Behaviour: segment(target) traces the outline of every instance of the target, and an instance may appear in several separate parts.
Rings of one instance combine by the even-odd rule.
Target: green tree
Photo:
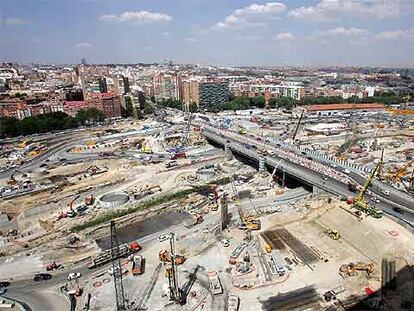
[[[251,100],[251,105],[258,108],[264,108],[265,106],[265,100],[264,96],[256,96],[258,97],[253,97]]]
[[[189,111],[192,113],[198,112],[198,108],[197,104],[193,102],[194,103],[190,103],[189,107]]]
[[[131,96],[126,96],[125,99],[125,107],[126,117],[130,117],[134,115],[133,110],[133,98],[132,100]]]
[[[104,121],[105,117],[104,113],[101,111],[95,108],[89,108],[85,110],[82,110],[84,109],[79,110],[76,116],[76,119],[79,123],[83,125],[88,124],[95,124],[95,123]]]
[[[0,136],[1,138],[18,136],[19,135],[19,131],[18,126],[19,122],[16,118],[10,117],[0,117]]]
[[[155,111],[154,107],[149,103],[147,101],[144,105],[143,110],[144,114],[151,114],[155,112]]]

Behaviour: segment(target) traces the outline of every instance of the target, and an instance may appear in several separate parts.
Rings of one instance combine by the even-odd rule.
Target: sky
[[[160,62],[171,60],[176,63],[195,63],[237,66],[241,65],[294,66],[365,66],[414,67],[414,0],[303,0],[257,1],[239,0],[0,0],[0,62],[39,63],[57,64],[62,63],[79,63],[84,56],[89,63],[117,63]]]

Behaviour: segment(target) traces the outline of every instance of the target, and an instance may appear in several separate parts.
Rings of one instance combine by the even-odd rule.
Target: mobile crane
[[[378,163],[371,173],[369,177],[366,180],[364,185],[354,200],[353,207],[354,208],[367,214],[368,215],[372,216],[374,218],[381,218],[382,216],[382,211],[374,207],[369,205],[365,199],[365,194],[368,188],[371,184],[380,165],[380,163]]]

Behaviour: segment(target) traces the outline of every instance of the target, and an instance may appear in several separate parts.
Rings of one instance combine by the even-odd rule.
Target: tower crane
[[[373,217],[374,218],[381,218],[382,216],[382,211],[374,207],[369,205],[365,199],[365,195],[368,188],[371,184],[379,167],[380,163],[378,163],[372,171],[370,175],[366,180],[363,187],[361,189],[357,196],[356,196],[354,200],[353,207],[354,208],[363,212]]]

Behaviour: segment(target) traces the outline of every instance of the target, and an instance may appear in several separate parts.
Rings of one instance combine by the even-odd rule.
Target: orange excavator
[[[358,271],[366,271],[366,275],[369,279],[372,275],[374,271],[374,264],[372,263],[367,263],[360,262],[356,263],[342,264],[339,269],[339,274],[344,278],[351,276],[356,276],[358,275]]]

